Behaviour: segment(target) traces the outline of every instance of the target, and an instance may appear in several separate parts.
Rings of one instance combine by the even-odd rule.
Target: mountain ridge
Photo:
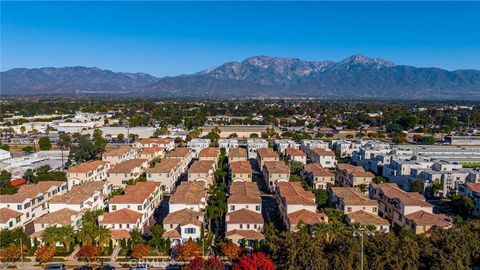
[[[397,65],[381,58],[372,58],[356,54],[337,62],[331,61],[307,61],[292,57],[253,56],[238,62],[230,62],[194,73],[160,78],[144,73],[115,72],[94,67],[77,67],[25,69],[12,69],[1,73],[1,92],[5,95],[92,93],[103,91],[147,95],[165,97],[278,97],[286,96],[338,98],[386,98],[409,99],[480,99],[480,70],[458,70],[450,71],[439,68],[421,68],[405,65]]]

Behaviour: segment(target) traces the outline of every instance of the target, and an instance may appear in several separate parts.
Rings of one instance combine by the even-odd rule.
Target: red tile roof
[[[107,164],[108,164],[108,162],[99,160],[94,160],[96,161],[90,161],[79,164],[75,166],[70,167],[68,170],[69,173],[87,173],[95,170]]]
[[[126,208],[122,208],[122,209],[116,211],[104,213],[103,215],[103,219],[99,220],[99,224],[135,224],[142,218],[142,214],[138,212]]]
[[[299,149],[289,148],[288,147],[285,151],[285,154],[288,156],[306,156],[306,153],[303,151]]]
[[[247,173],[252,173],[252,170],[251,165],[249,161],[234,161],[236,162],[231,162],[229,163],[230,169],[232,173],[240,173],[238,174]]]
[[[322,213],[309,211],[310,210],[301,209],[301,210],[290,213],[288,215],[289,220],[291,224],[297,224],[301,221],[309,225],[314,225],[320,223],[326,222],[328,221],[328,217],[326,217],[326,215]]]
[[[26,179],[22,178],[18,178],[10,180],[10,184],[14,187],[17,187],[25,184],[26,183]]]

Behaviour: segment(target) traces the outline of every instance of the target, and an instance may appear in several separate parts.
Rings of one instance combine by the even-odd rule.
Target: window
[[[352,212],[352,208],[350,207],[348,207],[347,210],[347,212]]]
[[[17,205],[17,210],[22,210],[22,205]]]
[[[121,229],[122,228],[122,224],[119,224],[119,228]]]
[[[377,207],[373,207],[373,212],[377,212]]]
[[[243,229],[243,224],[241,224],[239,225],[240,229]]]
[[[173,229],[173,224],[170,224],[170,229]]]
[[[116,206],[114,205],[111,206],[112,210],[112,211],[116,211]]]
[[[137,208],[137,210],[141,211],[142,209],[142,205],[138,205]]]
[[[230,208],[231,211],[234,211],[235,209],[235,205],[231,205]]]
[[[247,229],[250,229],[250,224],[245,225],[247,226]]]
[[[19,223],[21,220],[21,216],[20,216],[16,218],[16,222]]]
[[[256,205],[256,209],[255,207],[256,211],[260,211],[260,205]]]
[[[196,233],[196,229],[194,228],[185,228],[184,232],[187,234],[195,234]]]
[[[13,221],[9,221],[9,227],[13,227]]]

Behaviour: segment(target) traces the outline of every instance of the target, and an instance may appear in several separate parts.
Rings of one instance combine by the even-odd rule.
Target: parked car
[[[74,269],[76,270],[93,270],[93,268],[89,266],[83,265],[85,266],[81,266]]]
[[[66,269],[65,264],[54,264],[50,265],[43,269],[48,270],[64,270]]]
[[[130,270],[148,270],[150,269],[148,265],[136,265],[138,266],[134,266],[130,267]]]

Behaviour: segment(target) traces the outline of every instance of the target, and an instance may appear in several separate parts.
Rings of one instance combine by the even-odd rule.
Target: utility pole
[[[373,233],[365,228],[363,227],[354,230],[353,235],[354,237],[359,236],[360,236],[361,242],[361,255],[360,266],[360,270],[363,270],[364,268],[364,234],[368,235],[369,236],[373,235]]]
[[[23,254],[23,245],[22,238],[20,238],[20,248],[21,256],[22,268],[25,269]]]

